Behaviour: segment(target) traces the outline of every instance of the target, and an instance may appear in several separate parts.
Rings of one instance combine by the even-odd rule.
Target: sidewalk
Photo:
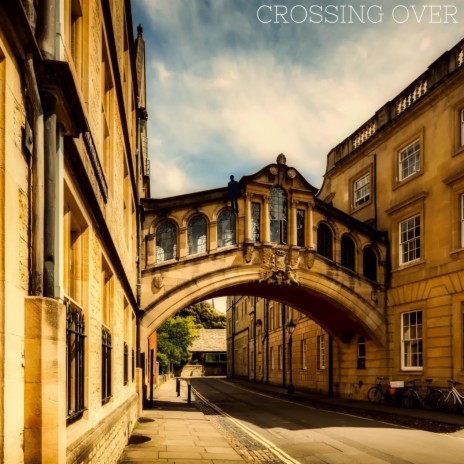
[[[187,404],[187,387],[185,382],[181,382],[181,396],[177,397],[175,380],[171,379],[155,391],[154,409],[145,409],[135,428],[128,445],[120,459],[119,464],[134,463],[146,463],[165,462],[183,464],[209,463],[214,464],[237,464],[245,462],[209,419],[192,405]]]

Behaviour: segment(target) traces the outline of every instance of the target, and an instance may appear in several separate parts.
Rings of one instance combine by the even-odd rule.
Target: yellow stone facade
[[[293,339],[293,382],[295,387],[365,399],[369,387],[373,385],[377,376],[386,376],[392,380],[403,380],[432,378],[435,386],[446,387],[448,379],[464,381],[464,128],[464,40],[437,59],[418,79],[378,111],[372,118],[329,153],[324,182],[316,197],[388,236],[389,252],[386,257],[387,273],[385,302],[386,344],[382,346],[360,332],[352,334],[351,340],[343,342],[336,336],[329,342],[336,327],[336,321],[318,319],[313,310],[306,312],[314,321],[286,307],[287,324],[291,317],[297,323]],[[255,314],[254,297],[233,297],[228,300],[229,348],[229,374],[276,384],[289,383],[288,336],[280,325],[278,329],[263,325],[272,306],[284,311],[278,301],[258,300]],[[257,325],[266,341],[266,350],[257,359],[256,376],[254,366],[256,318],[262,323]],[[321,335],[325,336],[327,356],[331,352],[330,367],[327,359],[326,369],[318,369]],[[276,357],[288,365],[267,368],[266,358]],[[333,248],[340,250],[342,233],[335,233]],[[355,260],[361,265],[363,257],[358,253]],[[324,326],[326,333],[315,321]]]
[[[0,6],[0,360],[0,414],[0,461],[6,463],[117,462],[140,411],[141,369],[136,368],[139,266],[137,214],[140,196],[149,195],[146,144],[144,45],[142,29],[132,30],[130,2],[90,0],[47,0],[40,2],[12,0]]]

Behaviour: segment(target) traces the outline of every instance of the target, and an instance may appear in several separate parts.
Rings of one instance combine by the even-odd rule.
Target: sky
[[[328,152],[346,138],[427,69],[432,62],[464,37],[464,0],[424,0],[399,2],[395,0],[311,1],[301,0],[132,0],[133,25],[142,24],[146,48],[147,101],[149,145],[151,164],[151,196],[158,198],[226,186],[231,173],[237,179],[254,173],[274,161],[280,152],[286,155],[288,165],[295,166],[314,187],[321,187]]]

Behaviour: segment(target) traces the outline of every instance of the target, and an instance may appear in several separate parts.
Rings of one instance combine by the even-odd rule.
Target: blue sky
[[[321,187],[327,153],[372,116],[378,108],[394,97],[425,70],[440,55],[464,37],[464,0],[400,1],[387,0],[341,1],[302,0],[132,0],[133,25],[142,24],[146,43],[147,82],[152,191],[152,197],[162,197],[225,186],[231,173],[237,178],[251,174],[275,160],[280,152],[286,153],[288,164],[294,166],[316,187]],[[351,24],[347,15],[350,5],[364,20],[364,24],[353,14]],[[445,16],[444,5],[450,5],[453,15]],[[260,5],[268,5],[260,10],[260,22],[257,13]],[[438,5],[432,11],[427,5]],[[416,4],[414,11],[409,4]]]

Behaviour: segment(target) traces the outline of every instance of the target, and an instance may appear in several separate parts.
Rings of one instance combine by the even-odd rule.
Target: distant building
[[[200,329],[198,333],[198,338],[194,340],[189,350],[192,354],[192,364],[198,363],[203,366],[203,372],[205,376],[222,375],[226,375],[227,357],[226,329]]]

